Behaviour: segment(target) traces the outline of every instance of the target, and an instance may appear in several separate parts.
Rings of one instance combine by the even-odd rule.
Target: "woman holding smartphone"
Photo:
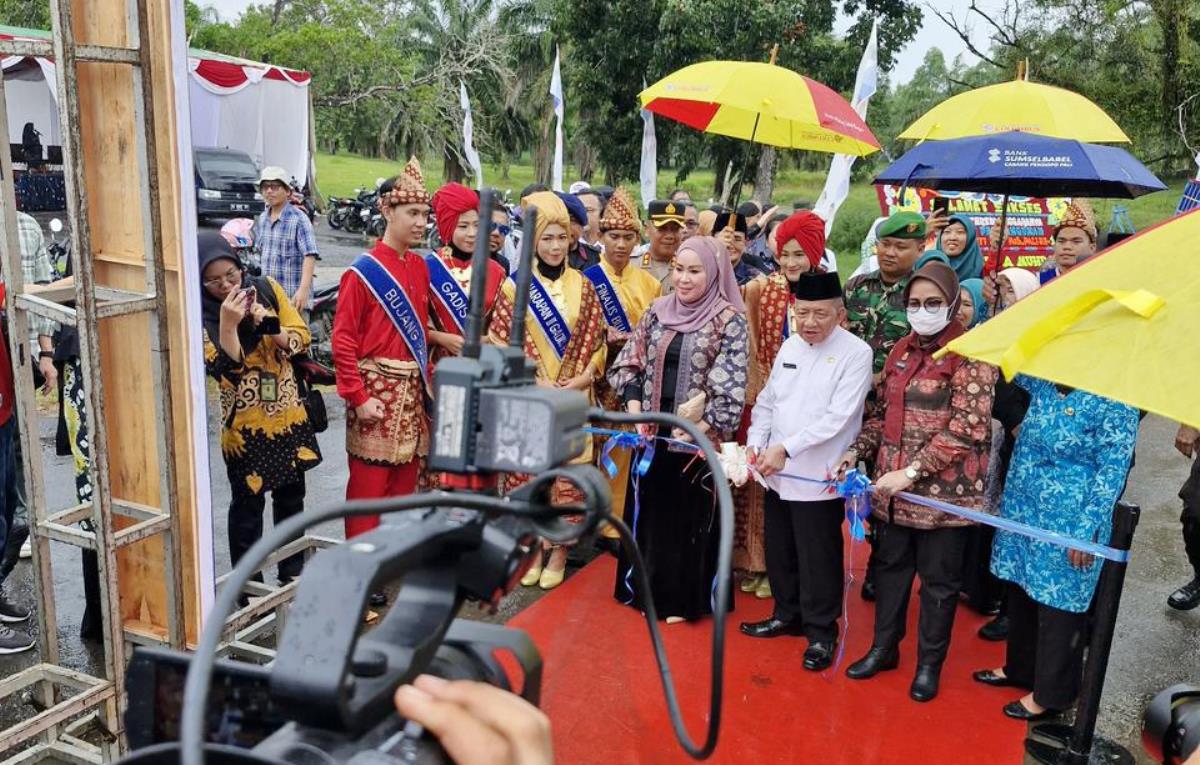
[[[291,358],[307,351],[311,333],[281,286],[269,277],[250,277],[226,240],[215,232],[202,232],[199,237],[206,372],[219,383],[222,421],[221,445],[232,493],[228,519],[229,552],[234,566],[262,534],[266,493],[272,493],[275,524],[302,511],[305,494],[304,473],[321,462],[320,450],[296,380]],[[303,557],[295,555],[279,564],[279,577],[282,584],[299,575]]]

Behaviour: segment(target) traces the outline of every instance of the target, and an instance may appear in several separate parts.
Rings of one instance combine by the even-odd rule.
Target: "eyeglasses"
[[[512,227],[508,225],[491,222],[489,231],[493,232],[497,232],[502,236],[507,236],[511,233]]]
[[[931,298],[922,303],[916,300],[910,300],[907,306],[908,310],[913,311],[922,309],[931,314],[936,314],[945,308],[945,301],[940,298]]]
[[[205,287],[212,288],[216,288],[224,284],[228,284],[235,285],[240,284],[242,276],[242,269],[234,267],[224,275],[211,279],[202,282]]]

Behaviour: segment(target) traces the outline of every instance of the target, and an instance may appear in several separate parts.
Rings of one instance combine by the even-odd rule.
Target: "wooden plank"
[[[125,315],[100,321],[101,371],[107,432],[101,435],[107,442],[112,495],[130,503],[155,508],[162,506],[164,495],[173,494],[180,517],[182,560],[184,608],[188,638],[194,641],[199,621],[198,569],[194,469],[191,397],[187,395],[189,375],[188,330],[183,321],[185,300],[199,297],[185,295],[179,273],[182,257],[181,179],[178,169],[176,116],[168,0],[150,1],[150,33],[153,67],[149,75],[155,98],[153,119],[161,208],[161,233],[166,270],[167,317],[169,324],[168,354],[173,394],[175,487],[160,486],[161,466],[166,456],[158,453],[154,402],[156,397],[150,353],[158,344],[147,315]],[[139,169],[133,67],[121,64],[81,62],[78,67],[81,121],[94,272],[97,285],[133,293],[147,292],[146,266],[151,256],[146,250],[141,192],[144,184]],[[124,547],[119,554],[120,610],[127,629],[145,635],[166,634],[169,603],[162,573],[167,560],[161,535]],[[79,44],[129,48],[137,43],[128,37],[126,0],[72,0],[74,25]],[[135,521],[115,518],[117,528],[127,528]]]

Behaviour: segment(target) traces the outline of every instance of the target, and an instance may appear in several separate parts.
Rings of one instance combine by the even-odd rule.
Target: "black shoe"
[[[7,626],[0,624],[0,654],[13,654],[22,652],[33,648],[36,643],[35,639],[29,634],[15,630]]]
[[[972,678],[977,682],[994,687],[1020,687],[1018,683],[1014,682],[1010,677],[998,675],[993,669],[978,670],[972,674]]]
[[[4,595],[0,592],[0,623],[17,623],[25,621],[30,617],[31,613],[28,609],[8,601]]]
[[[382,607],[387,605],[388,601],[386,594],[382,592],[371,593],[369,600],[369,606],[376,608]]]
[[[940,679],[940,666],[930,665],[919,665],[913,681],[910,687],[910,697],[916,702],[928,702],[935,698],[938,694]]]
[[[833,640],[828,642],[811,642],[804,653],[803,668],[810,671],[823,671],[832,665],[836,649],[836,644]]]
[[[846,672],[847,677],[857,680],[870,678],[882,671],[897,669],[899,661],[899,652],[897,648],[885,648],[873,646],[863,658],[851,665]]]
[[[1007,640],[1009,631],[1009,621],[1007,615],[1002,614],[989,622],[979,629],[978,636],[982,639],[993,642],[1001,642]]]
[[[1194,609],[1200,605],[1200,575],[1172,593],[1168,598],[1168,605],[1174,609],[1186,611]]]
[[[1003,708],[1003,713],[1010,718],[1030,722],[1035,722],[1059,716],[1062,710],[1047,709],[1040,713],[1035,713],[1029,710],[1022,704],[1020,700],[1016,700],[1007,704]]]
[[[803,634],[800,625],[773,617],[759,622],[745,622],[740,625],[740,631],[747,636],[758,638],[770,638],[787,635],[792,636],[799,636]]]
[[[875,602],[876,598],[876,591],[875,582],[868,580],[863,583],[860,594],[863,600],[867,602]]]

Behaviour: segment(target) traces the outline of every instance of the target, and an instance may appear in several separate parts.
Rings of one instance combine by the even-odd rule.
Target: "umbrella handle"
[[[1020,335],[1003,353],[1000,360],[1000,365],[1006,379],[1010,380],[1027,365],[1045,344],[1065,333],[1086,316],[1101,305],[1114,301],[1143,318],[1149,319],[1166,305],[1164,298],[1143,289],[1133,291],[1094,289],[1083,293],[1040,318]]]

